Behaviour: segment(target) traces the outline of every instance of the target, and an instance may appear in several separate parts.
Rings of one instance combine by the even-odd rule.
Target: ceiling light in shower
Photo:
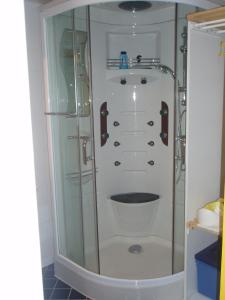
[[[147,1],[124,1],[122,2],[118,5],[120,9],[122,9],[124,10],[133,12],[140,11],[150,8],[152,6],[151,2]]]

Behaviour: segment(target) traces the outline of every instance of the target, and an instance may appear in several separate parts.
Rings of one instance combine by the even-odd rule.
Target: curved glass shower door
[[[187,95],[187,38],[188,40],[187,31],[187,14],[191,12],[196,11],[196,7],[184,4],[176,4],[176,93],[175,108],[176,112],[175,127],[175,154],[174,161],[175,165],[174,188],[174,198],[173,217],[174,221],[173,232],[173,273],[184,271],[184,262],[185,226],[185,187],[186,165],[186,115],[187,105],[186,101]]]
[[[58,254],[94,272],[98,272],[98,249],[95,192],[95,170],[93,158],[93,147],[92,118],[90,102],[91,84],[89,77],[89,41],[88,8],[82,7],[54,16],[45,19],[45,37],[47,57],[48,85],[48,93],[47,114],[49,119],[52,166],[53,190],[55,209],[55,219],[57,230],[57,240]]]

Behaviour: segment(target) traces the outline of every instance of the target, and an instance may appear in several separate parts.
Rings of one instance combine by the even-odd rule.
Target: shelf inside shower
[[[111,69],[113,70],[106,70],[106,79],[122,85],[140,85],[138,84],[144,85],[152,82],[156,80],[160,79],[160,74],[157,70],[151,69],[120,69],[116,70]]]
[[[159,195],[150,193],[126,193],[122,194],[113,195],[109,198],[114,201],[129,204],[138,204],[150,202],[154,201],[158,199],[159,199]]]
[[[137,61],[136,57],[135,59],[129,59],[128,64],[128,68],[126,69],[120,69],[120,60],[118,59],[108,59],[107,62],[107,69],[106,73],[107,79],[111,79],[111,77],[124,76],[133,76],[137,75],[148,76],[146,75],[151,76],[151,74],[154,74],[154,76],[161,73],[170,75],[174,80],[175,78],[175,74],[173,70],[169,67],[165,65],[160,63],[160,59],[158,58],[150,59],[146,58],[146,59],[143,58],[141,62],[137,62]]]
[[[158,58],[141,58],[135,57],[137,58],[129,58],[128,61],[128,69],[149,69],[154,68],[159,65],[160,65],[160,59]],[[111,59],[107,59],[107,69],[112,70],[120,70],[120,59],[110,58]],[[126,70],[127,69],[122,69],[122,70]]]

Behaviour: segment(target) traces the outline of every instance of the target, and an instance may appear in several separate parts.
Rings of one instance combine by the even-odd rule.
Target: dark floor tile
[[[51,294],[51,299],[67,299],[70,293],[70,289],[54,289],[52,295]]]
[[[46,272],[48,267],[43,267],[42,270],[42,274],[43,276]]]
[[[45,279],[44,277],[43,281],[43,285],[44,289],[47,289],[54,288],[55,284],[56,284],[57,280],[56,278],[47,278]]]
[[[47,266],[47,270],[49,271],[53,271],[54,273],[54,264],[51,264]]]
[[[48,269],[49,265],[44,267],[43,266],[42,271],[46,271]]]
[[[60,280],[58,280],[56,284],[55,289],[67,289],[70,288],[68,289],[72,288],[67,284]]]
[[[42,269],[42,274],[44,278],[50,278],[54,277],[54,264],[52,264],[43,268]]]
[[[44,280],[46,278],[55,278],[54,274],[54,270],[46,270],[44,274],[43,275]]]
[[[44,289],[44,299],[50,299],[51,294],[53,290],[54,289]]]
[[[87,298],[75,290],[73,289],[72,289],[70,294],[69,299],[74,299],[78,300],[82,299],[86,299]]]

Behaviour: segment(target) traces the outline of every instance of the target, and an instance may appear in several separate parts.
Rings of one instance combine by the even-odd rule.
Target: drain
[[[142,246],[138,244],[133,244],[135,245],[131,245],[128,249],[129,252],[133,254],[139,254],[144,251],[143,250]]]

